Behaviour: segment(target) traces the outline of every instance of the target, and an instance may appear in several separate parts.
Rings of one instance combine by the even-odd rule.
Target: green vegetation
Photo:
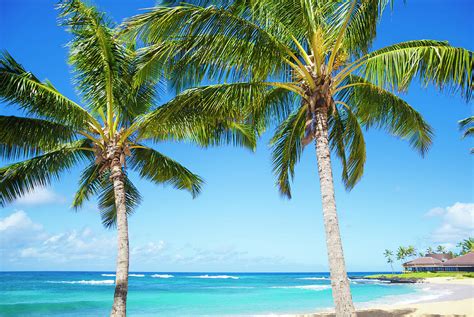
[[[375,278],[373,279],[382,278],[389,278],[410,279],[418,279],[438,277],[452,277],[461,279],[464,278],[474,278],[474,272],[409,272],[411,273],[391,274],[381,274],[365,276],[365,278]]]

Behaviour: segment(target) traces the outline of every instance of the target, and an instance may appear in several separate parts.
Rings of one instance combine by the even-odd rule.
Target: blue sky
[[[204,150],[190,144],[160,144],[157,149],[177,160],[204,178],[206,183],[203,193],[194,201],[188,193],[142,181],[136,183],[144,197],[143,204],[130,219],[131,269],[135,271],[327,271],[327,261],[314,147],[307,147],[296,170],[292,200],[281,199],[274,185],[267,133],[262,139],[255,153],[240,148],[224,147]],[[348,271],[389,270],[381,254],[385,248],[394,249],[400,245],[412,244],[419,248],[440,244],[451,247],[459,240],[474,232],[473,163],[469,150],[473,145],[472,140],[462,140],[456,122],[472,114],[472,104],[468,105],[458,96],[451,96],[414,84],[403,97],[420,112],[435,130],[434,145],[423,159],[408,144],[381,131],[374,130],[366,132],[367,162],[364,177],[354,190],[346,193],[340,181],[340,167],[338,161],[333,163],[336,182],[337,201]],[[80,169],[72,171],[47,189],[40,189],[0,211],[0,270],[113,270],[115,261],[115,231],[103,229],[94,201],[77,213],[70,208]],[[0,47],[7,50],[28,69],[42,79],[47,78],[64,94],[76,100],[69,69],[66,63],[68,34],[58,24],[53,0],[1,0],[0,5]],[[423,39],[447,40],[453,45],[473,49],[473,23],[474,2],[467,0],[437,1],[409,0],[405,6],[398,0],[393,12],[387,9],[379,27],[374,49],[406,40]],[[95,0],[96,4],[116,21],[138,13],[138,9],[152,6],[155,1],[117,1]],[[22,115],[12,106],[0,105],[0,115]]]

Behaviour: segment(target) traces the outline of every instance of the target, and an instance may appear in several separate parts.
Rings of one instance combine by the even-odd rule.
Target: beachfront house
[[[457,271],[474,272],[474,252],[471,252],[464,255],[458,257],[452,258],[451,254],[427,254],[423,257],[418,258],[403,264],[405,271],[418,272],[423,272],[430,271],[428,272],[449,271]]]

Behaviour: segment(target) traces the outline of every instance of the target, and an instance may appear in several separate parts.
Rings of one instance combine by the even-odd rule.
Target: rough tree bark
[[[116,283],[112,310],[110,316],[115,317],[126,317],[126,306],[128,287],[129,257],[128,221],[127,219],[125,195],[124,180],[124,173],[123,171],[119,153],[114,155],[111,164],[111,174],[110,178],[113,183],[117,216],[116,222],[117,226],[118,248],[116,270]]]
[[[314,110],[314,127],[317,159],[321,193],[323,214],[330,273],[333,299],[334,299],[336,316],[341,317],[351,317],[356,316],[351,294],[349,282],[346,271],[342,245],[339,228],[335,199],[328,134],[327,112],[328,110],[328,104],[327,100],[332,100],[325,98],[324,103],[321,103],[321,100],[313,99],[311,106]]]

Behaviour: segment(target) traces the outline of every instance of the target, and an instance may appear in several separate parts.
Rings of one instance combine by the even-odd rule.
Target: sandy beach
[[[379,317],[388,316],[474,316],[474,279],[460,279],[441,277],[425,279],[419,286],[423,287],[426,296],[414,300],[414,302],[404,301],[393,304],[368,304],[355,305],[358,310],[357,316],[364,316]],[[335,316],[334,313],[325,312],[309,315],[302,315],[300,316],[322,317]]]

